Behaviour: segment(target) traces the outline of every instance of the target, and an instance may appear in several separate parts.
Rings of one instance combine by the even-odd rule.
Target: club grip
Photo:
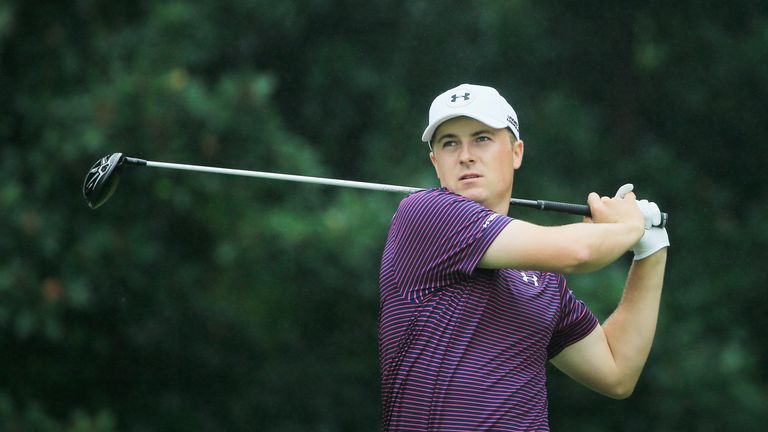
[[[584,216],[591,217],[591,211],[588,205],[575,204],[571,203],[559,202],[543,200],[538,200],[540,210],[553,211]]]
[[[546,211],[552,211],[576,215],[591,217],[591,211],[588,205],[542,200],[513,199],[510,201],[512,205],[538,209]],[[668,214],[662,211],[661,216],[661,222],[654,227],[665,227],[668,220]]]

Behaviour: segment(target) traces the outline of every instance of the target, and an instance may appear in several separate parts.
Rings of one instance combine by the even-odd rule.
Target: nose
[[[462,143],[459,156],[459,162],[463,164],[473,163],[475,160],[470,143]]]

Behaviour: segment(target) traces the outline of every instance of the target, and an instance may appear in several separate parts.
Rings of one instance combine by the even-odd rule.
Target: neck
[[[504,201],[492,206],[485,206],[488,208],[498,213],[503,215],[507,215],[509,211],[510,203],[510,199],[509,199],[504,200]]]

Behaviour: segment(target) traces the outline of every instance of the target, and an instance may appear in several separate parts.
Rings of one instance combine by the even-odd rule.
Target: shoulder
[[[396,217],[401,216],[417,215],[421,216],[430,215],[437,215],[446,216],[446,213],[456,215],[469,212],[492,212],[492,211],[465,197],[450,191],[444,188],[435,188],[413,193],[402,200],[397,210]]]
[[[444,188],[433,188],[413,193],[409,195],[401,201],[400,207],[416,207],[440,205],[455,203],[463,203],[461,202],[473,203],[474,202],[462,196],[452,192]]]

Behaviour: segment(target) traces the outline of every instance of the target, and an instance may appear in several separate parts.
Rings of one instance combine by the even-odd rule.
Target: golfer
[[[442,188],[415,193],[404,199],[393,217],[381,264],[380,288],[379,347],[384,431],[402,431],[549,430],[545,368],[548,361],[578,382],[611,398],[626,398],[632,393],[649,353],[655,331],[669,240],[665,229],[651,227],[661,216],[656,205],[647,201],[637,201],[628,184],[610,198],[591,193],[587,199],[592,216],[581,223],[549,227],[539,226],[507,216],[516,170],[522,166],[524,149],[516,112],[494,88],[464,84],[440,94],[431,105],[428,125],[421,139],[429,144],[429,155]],[[594,271],[608,265],[632,249],[634,256],[620,304],[602,326],[586,305],[570,291],[562,274]]]

